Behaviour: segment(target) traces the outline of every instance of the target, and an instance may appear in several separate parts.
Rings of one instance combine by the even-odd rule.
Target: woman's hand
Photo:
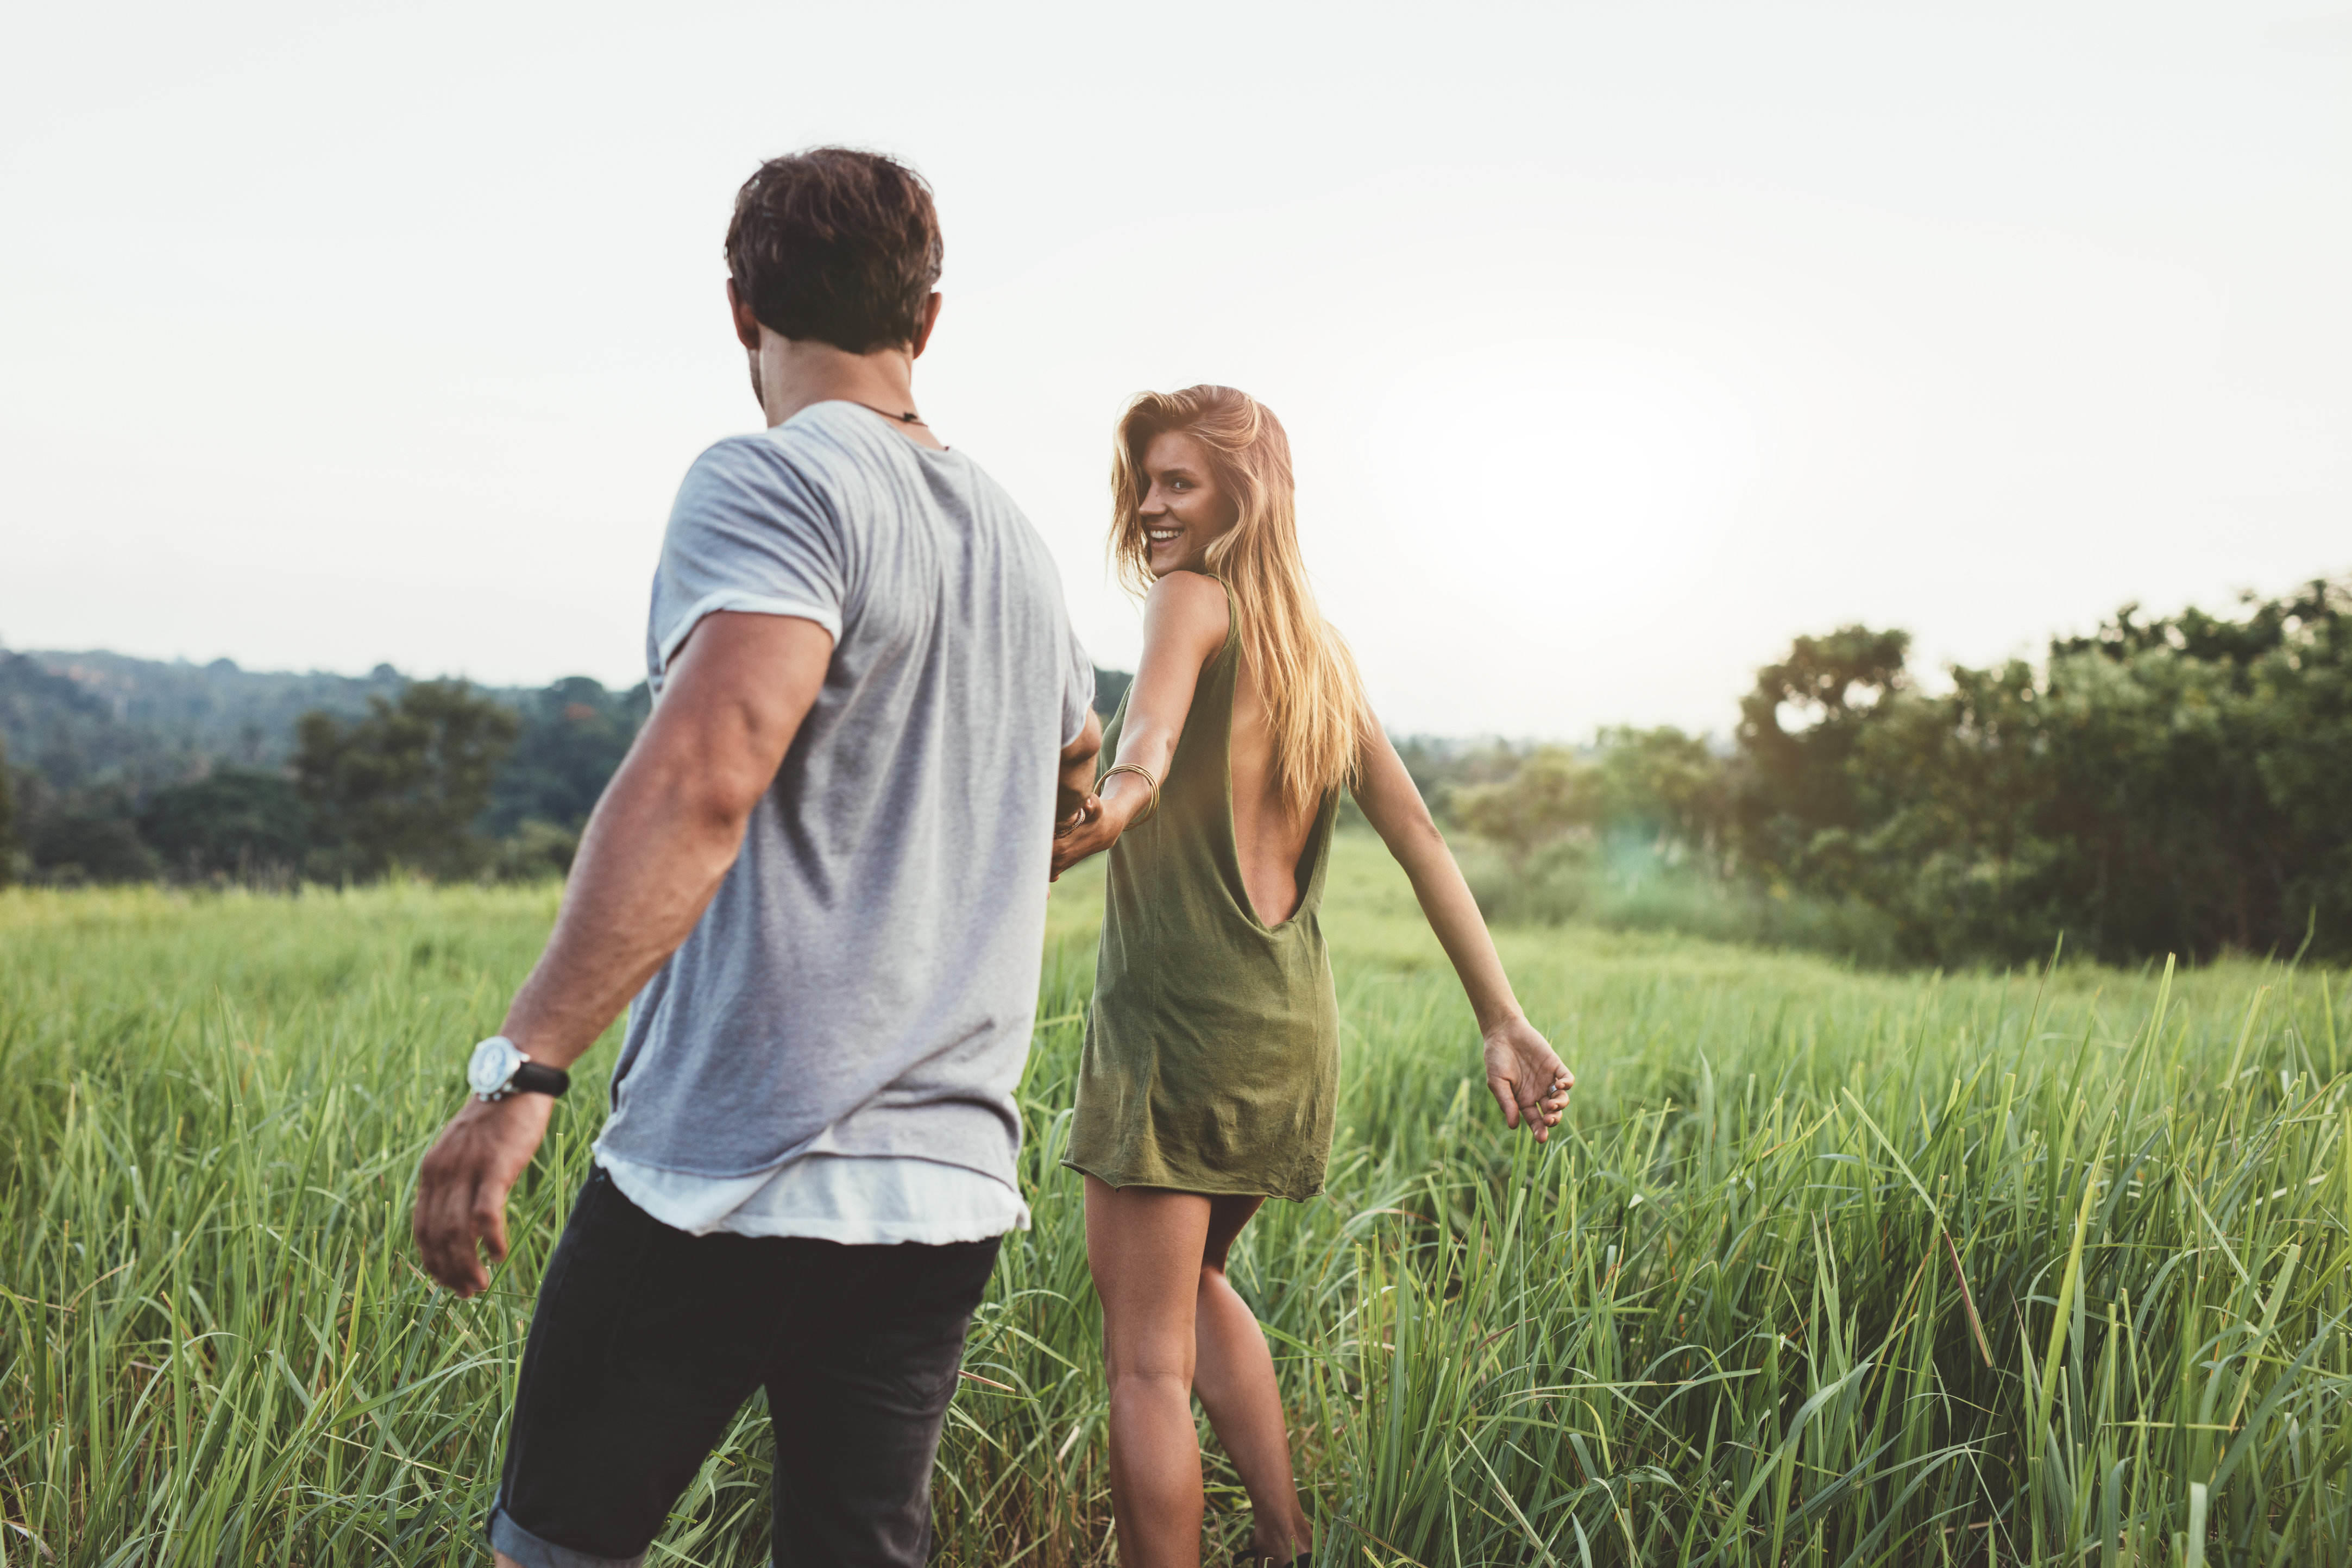
[[[1139,781],[1129,773],[1115,774],[1106,784],[1107,794],[1087,793],[1073,814],[1056,825],[1049,880],[1056,880],[1066,871],[1089,856],[1107,851],[1123,833],[1149,800],[1149,788],[1138,789]]]
[[[1519,1016],[1487,1029],[1484,1034],[1484,1055],[1487,1085],[1502,1111],[1508,1127],[1530,1126],[1538,1144],[1547,1141],[1549,1129],[1558,1124],[1576,1080],[1541,1034]]]
[[[1107,824],[1105,809],[1099,796],[1087,792],[1073,815],[1056,824],[1049,880],[1057,880],[1062,873],[1086,858],[1107,850],[1118,837],[1117,829]]]

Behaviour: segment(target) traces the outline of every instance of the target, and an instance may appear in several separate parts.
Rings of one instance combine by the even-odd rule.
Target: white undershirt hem
[[[594,1159],[630,1201],[663,1224],[698,1237],[719,1232],[757,1237],[800,1237],[851,1245],[946,1244],[981,1240],[1030,1227],[1030,1214],[1015,1188],[985,1173],[920,1158],[813,1153],[775,1170],[740,1177],[713,1177],[666,1170],[617,1158],[599,1147]]]

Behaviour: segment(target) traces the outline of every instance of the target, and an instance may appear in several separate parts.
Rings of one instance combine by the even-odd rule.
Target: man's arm
[[[1099,755],[1103,728],[1099,715],[1089,710],[1082,732],[1059,753],[1056,826],[1073,821],[1092,794],[1096,767]]]
[[[548,946],[511,1003],[501,1031],[535,1061],[563,1069],[579,1058],[693,929],[739,852],[749,817],[774,777],[826,675],[833,636],[813,622],[786,616],[722,612],[707,617],[671,660],[661,699],[601,799],[586,828]],[[488,1283],[477,1242],[498,1262],[505,1257],[504,1200],[540,1144],[553,1104],[544,1094],[519,1093],[488,1104],[471,1098],[450,1121],[421,1166],[412,1230],[428,1272],[464,1297]]]

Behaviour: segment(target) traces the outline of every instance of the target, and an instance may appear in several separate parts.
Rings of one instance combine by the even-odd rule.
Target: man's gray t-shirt
[[[836,640],[823,687],[749,824],[740,852],[695,930],[634,1001],[599,1148],[637,1166],[719,1178],[774,1169],[816,1146],[835,1155],[921,1157],[1013,1181],[1021,1125],[1013,1095],[1031,1040],[1041,955],[1059,751],[1082,731],[1092,697],[1092,666],[1071,632],[1051,555],[1010,497],[964,455],[919,447],[857,404],[814,404],[769,432],[721,441],[695,462],[676,500],[654,586],[647,660],[657,701],[664,670],[702,617],[723,610],[796,616],[826,627]]]

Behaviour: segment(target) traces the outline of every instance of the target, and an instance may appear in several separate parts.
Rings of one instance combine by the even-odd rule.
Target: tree
[[[0,740],[0,887],[7,886],[14,877],[16,853],[15,795],[5,740]]]
[[[2043,663],[1949,668],[1950,692],[1922,695],[1903,679],[1895,634],[1849,628],[1830,639],[1801,640],[1790,660],[1765,670],[1743,711],[1738,841],[1748,867],[1816,894],[1860,900],[1878,914],[1904,954],[1939,961],[2032,958],[2063,936],[2070,949],[2119,961],[2225,951],[2352,953],[2352,583],[2316,582],[2276,601],[2246,596],[2237,617],[2194,610],[2149,621],[2129,604],[2090,637],[2053,641]]]
[[[310,810],[292,782],[277,774],[249,769],[223,768],[202,779],[160,790],[151,797],[138,821],[141,835],[173,873],[189,876],[282,874],[299,870],[311,845]]]
[[[65,883],[121,883],[153,880],[158,871],[153,856],[140,839],[131,817],[130,801],[121,791],[112,789],[80,793],[58,802],[39,813],[30,825],[26,847],[35,868],[49,880]]]
[[[1661,852],[1674,847],[1698,853],[1713,849],[1721,839],[1727,800],[1727,766],[1704,739],[1670,726],[1646,729],[1620,727],[1601,729],[1599,736],[1600,821],[1612,835],[1639,835]]]
[[[297,723],[296,784],[313,812],[321,846],[311,868],[328,874],[378,877],[397,866],[441,877],[470,875],[487,861],[489,847],[471,829],[488,803],[497,768],[516,738],[520,724],[514,712],[477,694],[462,680],[412,684],[393,702],[372,696],[369,715],[348,724],[316,710]]]
[[[1545,747],[1529,755],[1512,776],[1502,780],[1454,789],[1449,800],[1453,817],[1470,831],[1507,850],[1522,865],[1538,850],[1599,823],[1604,799],[1601,774],[1563,747]]]
[[[592,678],[578,675],[560,680],[523,700],[518,738],[495,779],[485,830],[502,839],[512,835],[527,821],[539,821],[577,835],[629,747],[651,705],[646,685],[614,694]]]
[[[1732,787],[1731,814],[1738,834],[1738,852],[1747,864],[1769,875],[1832,884],[1851,880],[1851,834],[1862,823],[1849,765],[1865,725],[1887,699],[1907,690],[1908,632],[1849,625],[1823,637],[1799,636],[1786,659],[1759,670],[1755,687],[1740,703],[1741,717],[1734,734],[1741,764]]]

